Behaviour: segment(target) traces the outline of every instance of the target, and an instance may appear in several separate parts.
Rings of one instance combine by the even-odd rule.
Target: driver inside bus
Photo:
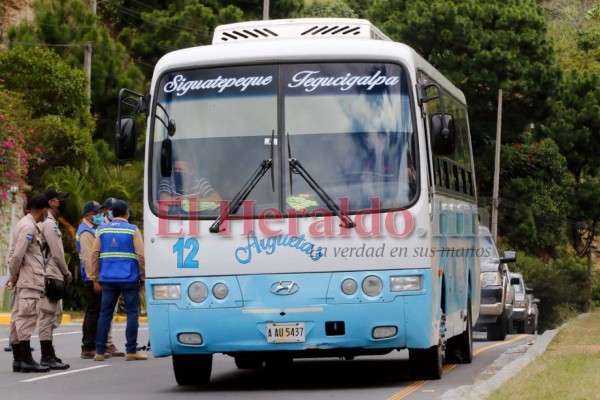
[[[172,173],[171,177],[163,177],[159,186],[159,201],[181,201],[181,208],[185,211],[189,211],[189,199],[194,199],[198,202],[199,210],[206,209],[215,209],[219,207],[220,196],[209,181],[204,177],[197,176],[195,169],[185,160],[174,160]]]

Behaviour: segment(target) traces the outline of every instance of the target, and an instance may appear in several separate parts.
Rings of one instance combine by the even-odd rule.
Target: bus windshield
[[[290,159],[297,160],[326,194],[350,213],[372,208],[376,211],[409,206],[416,198],[418,185],[417,154],[407,77],[400,65],[382,63],[321,63],[246,66],[172,71],[162,76],[156,89],[156,117],[175,121],[176,133],[172,138],[173,174],[169,177],[161,176],[160,161],[161,143],[168,136],[164,125],[153,119],[150,181],[150,204],[156,214],[160,200],[184,200],[177,204],[179,214],[189,212],[190,217],[215,218],[219,213],[219,200],[232,201],[264,160],[271,160],[269,171],[264,172],[246,196],[250,206],[241,206],[235,214],[246,216],[258,216],[265,210],[276,210],[285,216],[292,209],[306,211],[326,208],[325,202],[312,186],[290,166]]]

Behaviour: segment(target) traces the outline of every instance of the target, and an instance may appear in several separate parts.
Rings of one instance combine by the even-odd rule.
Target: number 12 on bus
[[[146,289],[150,339],[155,357],[172,356],[175,379],[181,385],[207,384],[210,379],[214,353],[233,356],[239,369],[292,363],[295,358],[379,355],[407,349],[413,372],[420,378],[440,379],[444,362],[472,362],[472,328],[479,315],[478,213],[473,160],[465,95],[410,47],[390,40],[365,19],[299,19],[247,22],[217,27],[212,45],[174,51],[161,58],[155,68],[148,95],[121,89],[114,147],[120,160],[135,157],[137,112],[147,114],[143,211],[146,259]]]

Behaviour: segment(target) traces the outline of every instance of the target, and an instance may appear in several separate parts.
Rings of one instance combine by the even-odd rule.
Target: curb
[[[79,323],[83,321],[83,318],[73,318],[69,313],[64,313],[62,319],[61,323],[65,324],[74,323]],[[10,325],[11,321],[11,313],[0,313],[0,325]],[[113,322],[126,322],[126,316],[116,316],[113,318]],[[139,322],[147,322],[147,316],[139,316]]]
[[[483,381],[479,381],[472,385],[467,385],[452,389],[444,393],[441,398],[443,400],[479,400],[484,399],[494,392],[504,383],[516,375],[520,371],[539,356],[544,353],[550,343],[558,332],[560,328],[559,329],[549,330],[545,331],[541,336],[537,336],[532,346],[528,349],[524,355],[506,365],[490,378]]]

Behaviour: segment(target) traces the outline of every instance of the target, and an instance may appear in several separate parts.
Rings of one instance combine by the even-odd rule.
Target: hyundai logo
[[[290,281],[281,280],[274,283],[270,286],[270,290],[273,294],[282,296],[286,296],[294,294],[299,291],[299,286],[296,282]]]

